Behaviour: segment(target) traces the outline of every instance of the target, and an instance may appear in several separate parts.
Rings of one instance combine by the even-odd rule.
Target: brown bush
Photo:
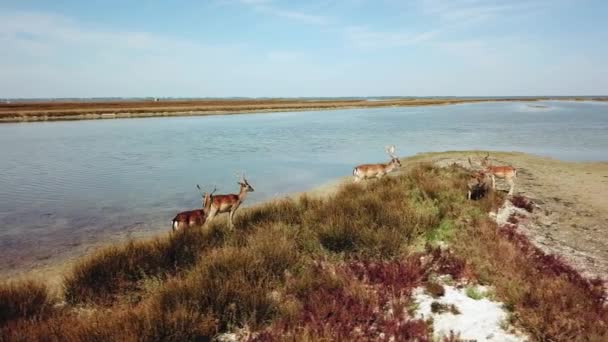
[[[5,283],[0,285],[0,326],[12,320],[21,319],[41,318],[51,313],[53,309],[54,304],[56,304],[56,299],[49,295],[46,287],[40,283],[30,280],[18,281]]]
[[[200,254],[207,248],[221,244],[223,240],[223,234],[221,230],[215,230],[203,231],[195,229],[191,230],[184,230],[174,233],[169,236],[141,242],[130,242],[122,246],[106,248],[84,259],[74,266],[72,272],[64,279],[65,299],[70,303],[84,303],[88,302],[105,303],[111,303],[115,296],[138,289],[138,283],[143,279],[149,277],[164,277],[190,267],[196,262]]]
[[[219,319],[220,328],[247,323],[256,325],[266,321],[277,312],[279,303],[268,294],[280,282],[285,271],[298,265],[298,251],[287,227],[275,226],[259,231],[250,237],[248,245],[241,247],[227,247],[215,250],[204,256],[199,264],[184,278],[172,280],[162,289],[154,300],[164,309],[173,310],[180,308],[202,312],[209,311]]]

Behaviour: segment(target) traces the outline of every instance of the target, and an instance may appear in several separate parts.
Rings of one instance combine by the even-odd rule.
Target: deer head
[[[395,152],[395,146],[393,145],[389,145],[391,146],[386,146],[385,149],[386,152],[389,156],[391,158],[390,163],[400,167],[402,166],[398,157],[394,154]]]
[[[211,193],[206,192],[202,192],[201,188],[197,183],[197,187],[202,193],[202,206],[203,210],[206,214],[209,210],[213,201],[213,195],[217,190],[216,186]]]
[[[483,167],[487,167],[491,166],[491,164],[489,158],[490,156],[489,151],[484,158],[483,158],[481,163]]]
[[[242,187],[241,188],[245,190],[245,192],[254,192],[254,188],[250,185],[245,177],[244,173],[241,173],[239,177],[239,181],[236,183],[238,184]]]
[[[471,156],[467,158],[469,165],[472,170],[486,170],[489,165],[489,153],[484,157],[482,159],[482,157],[478,155],[472,161]]]

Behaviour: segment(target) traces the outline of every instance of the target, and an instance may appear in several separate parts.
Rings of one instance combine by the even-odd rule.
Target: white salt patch
[[[423,288],[417,288],[412,296],[418,305],[417,318],[428,319],[432,317],[435,337],[439,338],[450,335],[451,330],[461,339],[481,341],[526,341],[526,338],[518,334],[509,333],[500,327],[505,324],[508,317],[507,313],[502,307],[501,303],[492,301],[485,298],[478,300],[467,297],[465,289],[458,289],[452,286],[444,286],[445,296],[434,298],[424,293]],[[461,313],[456,315],[450,312],[438,313],[432,313],[430,305],[434,302],[455,306]],[[477,291],[486,292],[478,286]]]
[[[495,220],[495,221],[499,226],[510,223],[508,221],[509,217],[513,214],[517,214],[525,217],[529,216],[528,212],[523,209],[516,207],[508,200],[503,204],[503,206],[499,208],[497,213],[491,212],[490,217]]]

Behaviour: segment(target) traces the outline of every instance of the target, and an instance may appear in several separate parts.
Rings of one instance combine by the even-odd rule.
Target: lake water
[[[249,204],[296,191],[301,191],[351,173],[354,165],[364,162],[382,162],[387,160],[383,147],[394,143],[400,156],[412,155],[418,152],[475,149],[521,151],[575,161],[608,160],[608,104],[599,102],[544,101],[540,102],[506,102],[437,106],[237,115],[10,124],[0,124],[0,272],[10,272],[19,268],[43,265],[67,256],[81,254],[86,248],[100,241],[113,241],[169,230],[171,220],[177,211],[200,207],[200,196],[195,188],[197,183],[206,188],[217,185],[220,193],[237,192],[235,172],[243,170],[256,191],[246,200]]]

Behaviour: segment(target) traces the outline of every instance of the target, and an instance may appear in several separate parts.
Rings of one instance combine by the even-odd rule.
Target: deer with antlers
[[[487,155],[482,159],[481,164],[483,171],[489,175],[492,181],[492,189],[496,189],[496,178],[505,179],[509,186],[509,190],[508,194],[512,195],[514,190],[515,184],[515,179],[517,175],[517,171],[514,167],[510,166],[492,166],[489,159],[490,155],[488,152]],[[470,158],[469,161],[470,164]]]
[[[385,148],[386,153],[388,154],[391,159],[388,163],[370,164],[365,164],[357,166],[353,169],[354,182],[358,182],[361,180],[369,178],[381,178],[388,173],[392,171],[396,168],[401,166],[399,158],[394,154],[395,150],[395,145],[390,145]]]
[[[481,198],[485,196],[489,188],[489,176],[486,172],[482,171],[475,171],[470,174],[469,180],[467,183],[467,187],[468,191],[467,196],[468,200],[476,200]],[[470,164],[470,158],[469,161]]]
[[[230,228],[233,228],[233,218],[235,213],[245,199],[248,192],[254,192],[253,187],[248,182],[243,173],[241,174],[238,182],[237,183],[240,187],[238,194],[215,195],[211,200],[207,222],[211,222],[218,213],[229,213],[229,224]]]
[[[196,227],[200,227],[204,225],[205,221],[211,205],[214,192],[215,194],[216,188],[210,193],[206,192],[202,194],[202,209],[191,210],[178,213],[172,221],[172,230],[177,231],[181,229]],[[197,189],[201,190],[200,186],[197,183]]]

